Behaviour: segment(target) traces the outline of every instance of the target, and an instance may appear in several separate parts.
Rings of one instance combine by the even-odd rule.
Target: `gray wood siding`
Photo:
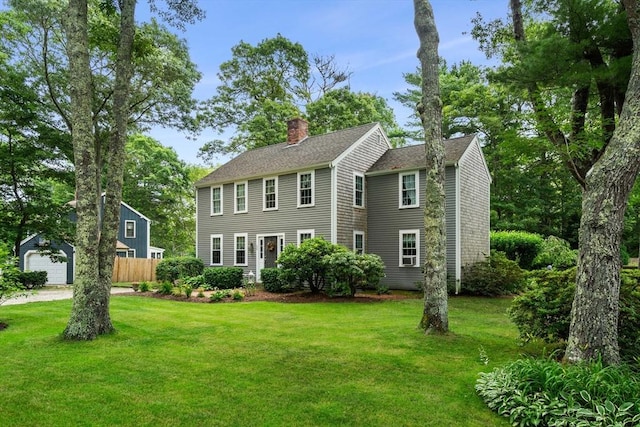
[[[368,189],[368,222],[369,226],[367,252],[378,254],[382,259],[385,265],[386,277],[382,279],[381,283],[393,289],[415,289],[415,282],[422,280],[422,267],[400,267],[399,253],[400,247],[399,230],[416,229],[420,230],[420,265],[422,265],[424,257],[424,223],[423,219],[424,203],[424,183],[426,178],[425,171],[420,171],[420,206],[415,208],[399,209],[399,194],[398,173],[393,173],[367,177]]]
[[[255,253],[247,252],[248,265],[244,270],[256,272],[257,234],[285,234],[285,244],[297,244],[297,230],[314,229],[316,238],[322,236],[330,240],[330,230],[331,174],[328,168],[315,170],[315,206],[297,208],[297,173],[278,176],[278,209],[273,211],[263,211],[262,179],[248,180],[248,212],[234,214],[234,183],[223,184],[223,215],[210,216],[210,187],[198,188],[197,207],[198,216],[197,251],[198,257],[202,259],[206,266],[210,266],[210,235],[215,234],[223,234],[223,266],[234,266],[234,233],[248,233],[248,243],[254,243]]]
[[[452,166],[447,166],[445,169],[445,183],[446,213],[447,253],[447,272],[448,280],[455,281],[456,275],[456,248],[457,244],[456,239],[456,168]]]
[[[470,264],[483,260],[490,250],[489,224],[490,184],[490,179],[486,172],[480,147],[476,144],[472,144],[460,161],[460,200],[461,246],[461,263],[463,267]]]
[[[337,227],[336,243],[343,245],[350,249],[353,249],[353,230],[363,231],[365,235],[365,251],[367,243],[368,215],[367,216],[368,199],[370,192],[365,179],[365,190],[364,194],[365,204],[364,208],[353,207],[353,189],[354,171],[363,174],[389,149],[385,138],[380,131],[376,130],[358,145],[346,156],[342,159],[336,167],[337,183],[336,211]]]

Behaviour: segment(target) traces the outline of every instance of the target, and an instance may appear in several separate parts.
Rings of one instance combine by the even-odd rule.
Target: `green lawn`
[[[111,298],[111,315],[118,333],[89,342],[64,342],[60,338],[71,308],[71,300],[0,307],[0,319],[11,326],[0,333],[0,426],[178,426],[324,426],[485,426],[509,424],[488,410],[475,393],[474,386],[478,373],[518,357],[517,331],[505,315],[508,299],[451,298],[450,303],[450,336],[425,336],[416,328],[422,312],[422,300],[405,300],[366,304],[358,303],[285,304],[269,302],[194,304],[131,296],[119,296]],[[480,359],[481,348],[490,359],[487,366]]]

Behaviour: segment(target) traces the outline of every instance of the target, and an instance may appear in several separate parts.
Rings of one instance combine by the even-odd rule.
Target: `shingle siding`
[[[462,267],[479,261],[489,254],[490,246],[489,239],[490,181],[482,155],[481,150],[478,144],[472,144],[460,161],[460,225],[461,247],[461,263]]]
[[[353,248],[353,230],[365,232],[365,247],[367,240],[367,216],[368,202],[367,197],[369,193],[365,183],[365,208],[354,207],[353,201],[354,187],[354,171],[363,174],[390,148],[387,141],[378,128],[345,156],[336,166],[337,186],[336,210],[337,224],[336,243],[343,245],[351,249]]]
[[[447,276],[449,281],[456,281],[456,251],[457,247],[456,234],[457,225],[456,204],[456,189],[457,175],[456,168],[448,165],[445,169],[445,185],[446,223],[447,243],[446,247],[447,269]]]

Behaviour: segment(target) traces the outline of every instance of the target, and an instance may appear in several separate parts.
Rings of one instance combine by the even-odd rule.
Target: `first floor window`
[[[211,265],[222,265],[222,235],[211,235]]]
[[[419,230],[401,230],[399,234],[400,240],[400,266],[410,266],[415,267],[419,265]]]
[[[306,240],[310,239],[315,237],[315,230],[311,229],[309,230],[298,230],[297,235],[298,233],[298,246]]]
[[[247,241],[248,239],[246,234],[235,234],[235,265],[240,265],[244,266],[247,265]]]
[[[364,233],[359,231],[354,231],[354,245],[353,249],[356,254],[363,254],[364,252]]]

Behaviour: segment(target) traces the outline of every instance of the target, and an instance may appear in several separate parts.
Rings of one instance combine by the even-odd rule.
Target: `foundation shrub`
[[[490,255],[486,260],[470,265],[465,269],[461,286],[461,294],[481,296],[495,296],[515,294],[522,290],[524,283],[524,272],[519,266],[517,262],[508,259],[504,253],[492,250]]]
[[[165,281],[174,282],[177,280],[200,275],[203,273],[204,268],[204,264],[201,259],[194,257],[177,257],[175,258],[167,258],[160,261],[156,267],[156,279],[159,281]]]
[[[205,289],[210,290],[215,288],[222,289],[230,289],[242,287],[243,281],[243,269],[239,267],[211,267],[204,269],[203,276]]]

